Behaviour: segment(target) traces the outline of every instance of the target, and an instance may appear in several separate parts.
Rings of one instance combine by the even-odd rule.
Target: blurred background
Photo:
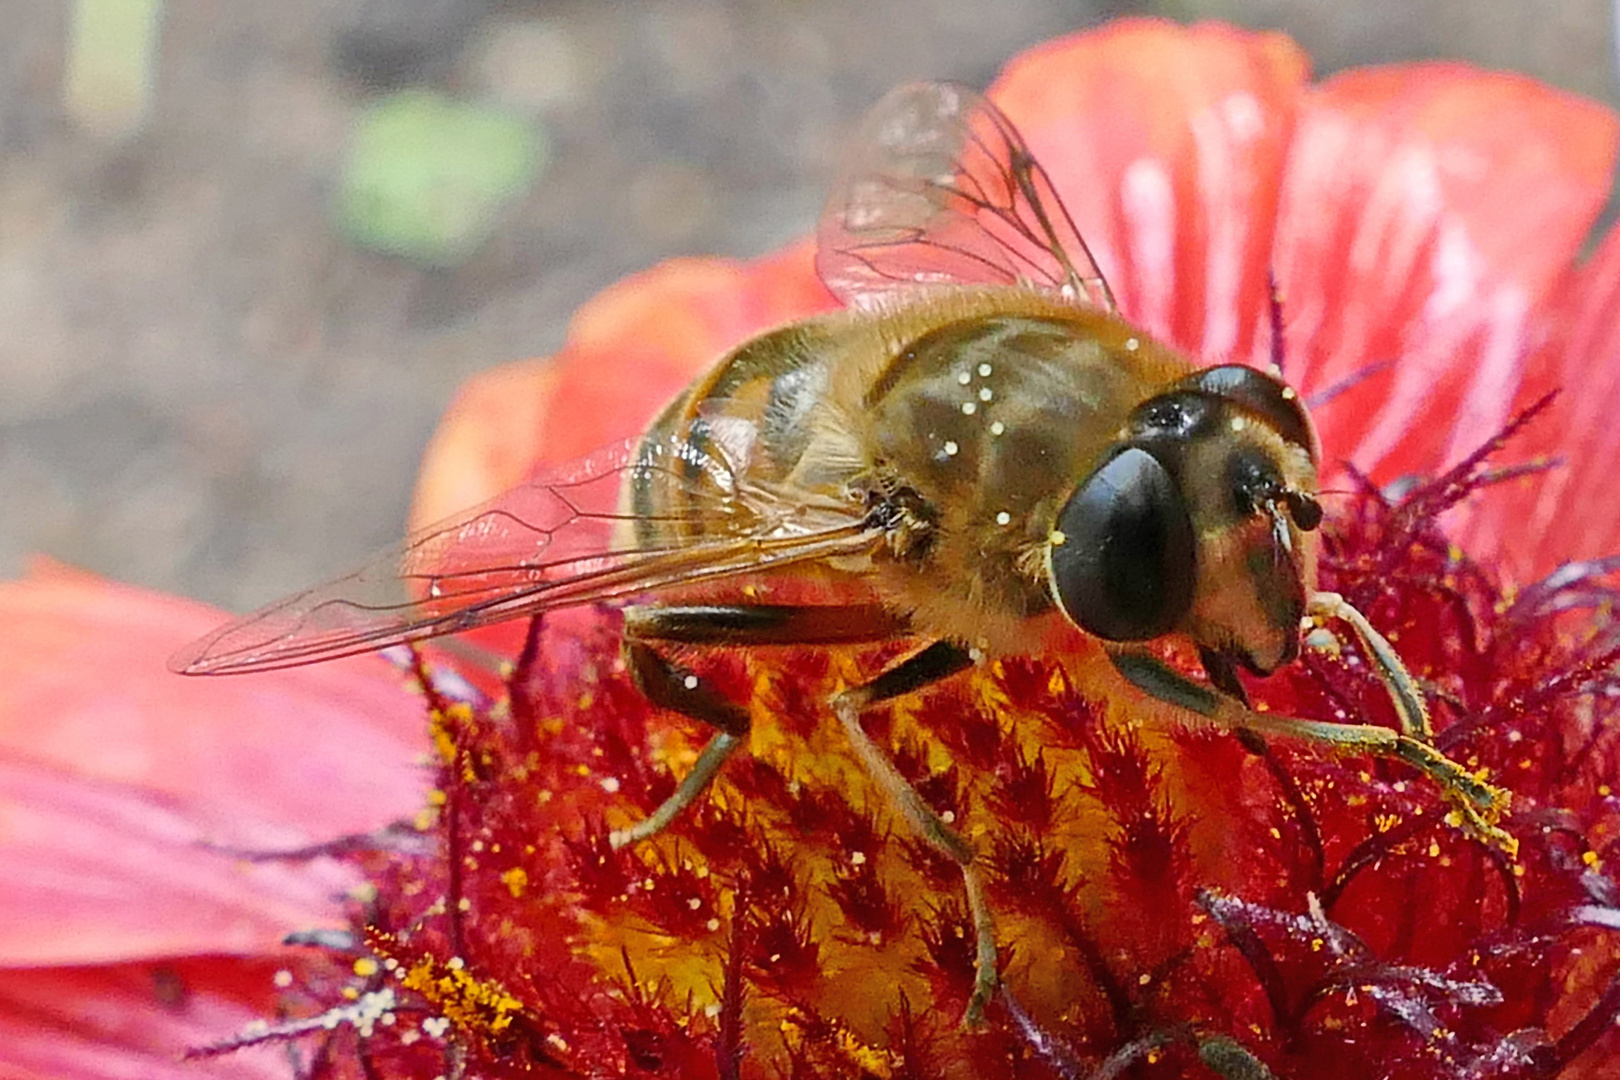
[[[996,0],[93,0],[0,0],[0,576],[20,574],[30,553],[46,554],[111,576],[244,609],[339,571],[399,536],[420,451],[458,383],[475,370],[556,349],[574,307],[619,276],[673,254],[758,255],[810,229],[850,124],[889,86],[919,76],[986,84],[1009,55],[1039,40],[1130,12],[1219,19],[1291,31],[1326,73],[1349,64],[1448,56],[1521,71],[1614,104],[1613,13],[1602,0]]]

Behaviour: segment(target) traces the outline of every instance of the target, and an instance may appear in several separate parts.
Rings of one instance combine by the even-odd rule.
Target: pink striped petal
[[[1309,396],[1382,362],[1390,367],[1317,411],[1328,458],[1349,460],[1384,481],[1406,472],[1433,471],[1479,446],[1550,381],[1530,360],[1549,327],[1544,312],[1606,197],[1620,129],[1607,109],[1526,79],[1447,63],[1348,71],[1308,93],[1289,157],[1275,260],[1286,298],[1287,342],[1294,377]]]

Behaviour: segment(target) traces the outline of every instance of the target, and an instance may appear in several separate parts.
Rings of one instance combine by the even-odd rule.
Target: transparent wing
[[[861,306],[888,292],[921,284],[1028,284],[1113,311],[1115,304],[1108,286],[1048,177],[1005,114],[969,88],[949,83],[916,83],[897,88],[876,105],[865,121],[818,227],[817,269],[825,284],[848,305]]]
[[[783,565],[871,550],[875,535],[856,506],[751,486],[724,457],[673,439],[640,451],[629,441],[510,491],[481,506],[424,529],[350,574],[276,602],[215,631],[170,658],[171,669],[186,674],[220,674],[268,670],[327,660],[569,606],[629,597],[679,585],[759,572]],[[650,482],[680,492],[694,513],[663,519],[621,511],[621,489]],[[695,515],[705,526],[698,537],[685,528]]]

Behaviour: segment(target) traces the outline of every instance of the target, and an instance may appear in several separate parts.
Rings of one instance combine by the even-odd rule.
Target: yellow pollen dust
[[[503,872],[500,876],[501,881],[505,884],[514,899],[520,898],[527,889],[529,881],[526,871],[520,867],[514,867]]]
[[[497,1034],[509,1028],[513,1020],[522,1010],[522,1003],[493,980],[480,980],[467,971],[464,965],[440,964],[432,957],[421,957],[399,979],[403,986],[422,995],[434,1009],[462,1030],[477,1034]]]

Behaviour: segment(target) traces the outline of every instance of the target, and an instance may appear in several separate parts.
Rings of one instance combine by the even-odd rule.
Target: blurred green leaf
[[[65,109],[84,129],[105,137],[121,138],[135,134],[144,125],[150,112],[159,31],[163,13],[163,0],[74,0],[70,24],[63,90]]]
[[[341,229],[360,245],[437,266],[453,265],[466,259],[489,237],[504,205],[525,192],[543,166],[545,148],[541,131],[529,122],[506,113],[419,89],[394,94],[371,105],[356,122],[334,209]]]

